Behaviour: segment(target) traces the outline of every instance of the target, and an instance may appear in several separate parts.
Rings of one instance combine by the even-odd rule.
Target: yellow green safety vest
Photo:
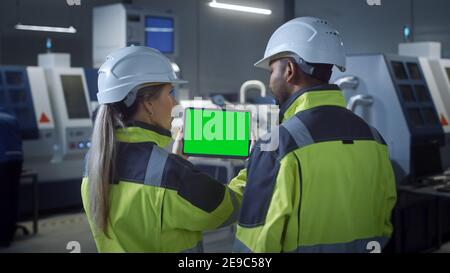
[[[260,143],[256,145],[249,158],[248,167],[239,174],[231,183],[236,188],[245,189],[242,202],[234,248],[234,252],[363,252],[384,247],[391,235],[393,229],[390,221],[391,213],[396,201],[396,185],[386,143],[376,129],[368,125],[364,120],[345,108],[345,100],[339,88],[333,84],[298,91],[280,109],[282,123],[279,127],[279,147],[274,151],[262,151]]]
[[[99,252],[202,252],[202,231],[215,229],[235,222],[238,215],[239,201],[230,189],[204,173],[200,172],[188,161],[163,149],[172,139],[169,131],[141,123],[135,122],[129,127],[117,129],[116,136],[118,140],[114,174],[110,185],[109,198],[108,238],[104,233],[94,229],[89,211],[88,179],[85,172],[81,189],[84,208],[87,214],[96,245]]]

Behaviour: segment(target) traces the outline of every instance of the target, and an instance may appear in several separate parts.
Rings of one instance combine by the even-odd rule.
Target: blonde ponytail
[[[90,216],[97,230],[102,232],[107,235],[107,228],[109,209],[109,185],[111,181],[114,168],[116,148],[115,128],[119,127],[123,127],[123,123],[118,112],[113,105],[101,105],[98,110],[97,116],[94,125],[92,140],[92,144],[89,152],[88,163],[89,206]]]

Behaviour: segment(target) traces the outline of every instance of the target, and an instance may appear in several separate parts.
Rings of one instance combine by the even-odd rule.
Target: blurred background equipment
[[[257,138],[271,129],[271,124],[278,124],[278,110],[269,87],[269,72],[252,67],[264,52],[271,33],[285,22],[297,17],[312,16],[325,18],[338,29],[347,51],[347,72],[334,71],[332,80],[342,88],[349,108],[379,130],[388,145],[396,176],[399,199],[393,218],[395,233],[386,252],[450,252],[450,212],[450,35],[450,0],[418,1],[383,1],[381,6],[370,6],[360,0],[337,1],[333,0],[208,0],[186,1],[111,0],[79,1],[80,5],[69,5],[67,1],[41,0],[1,0],[0,8],[0,112],[2,116],[0,134],[0,209],[2,217],[0,223],[0,241],[3,246],[10,244],[8,248],[0,248],[0,252],[69,252],[66,248],[68,241],[80,241],[82,252],[95,252],[96,248],[83,212],[80,194],[80,187],[85,156],[91,144],[90,137],[97,107],[97,87],[98,69],[113,50],[130,45],[150,46],[157,49],[169,58],[179,77],[188,80],[189,84],[176,85],[176,96],[181,108],[196,107],[215,109],[229,108],[234,109],[250,108],[252,112],[252,137]],[[245,160],[235,159],[189,157],[190,162],[225,185],[245,166]],[[231,227],[208,232],[203,240],[207,252],[231,252],[235,228]],[[172,131],[176,133],[183,125],[183,116],[174,118]]]
[[[389,147],[390,154],[396,176],[399,196],[397,206],[393,216],[394,228],[394,238],[389,246],[391,250],[401,252],[414,252],[440,248],[444,237],[450,234],[450,224],[446,216],[450,212],[449,201],[450,195],[444,193],[450,188],[448,122],[448,97],[450,93],[444,60],[440,59],[440,46],[435,43],[399,44],[400,55],[388,54],[376,54],[347,56],[347,72],[334,72],[332,80],[341,87],[348,103],[348,108],[356,113],[379,130]]]
[[[5,113],[0,110],[0,173],[2,190],[0,192],[0,214],[2,218],[0,222],[0,247],[4,247],[9,246],[13,238],[19,211],[18,210],[18,202],[20,182],[23,161],[22,146],[19,128],[17,121],[14,116]]]

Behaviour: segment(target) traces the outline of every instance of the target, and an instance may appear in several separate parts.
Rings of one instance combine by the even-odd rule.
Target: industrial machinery
[[[424,77],[424,73],[418,59],[414,57],[407,57],[395,55],[370,55],[348,56],[347,61],[347,72],[335,72],[332,80],[340,85],[348,102],[348,108],[358,114],[370,124],[378,129],[388,144],[398,184],[403,184],[413,182],[422,177],[440,173],[442,169],[440,157],[440,147],[444,145],[444,133],[426,81]]]
[[[176,38],[175,40],[176,21],[173,15],[164,14],[162,15],[142,9],[136,6],[119,3],[115,4],[95,7],[93,13],[93,66],[97,68],[104,62],[106,58],[113,50],[131,45],[152,47],[157,49],[173,60],[177,53]]]
[[[157,49],[171,60],[174,71],[178,74],[180,73],[180,68],[176,62],[176,58],[178,54],[177,37],[177,23],[176,16],[169,14],[159,14],[142,8],[136,5],[118,3],[116,4],[98,6],[93,9],[93,67],[98,68],[103,64],[109,54],[113,51],[117,49],[132,45],[139,46],[145,46]],[[182,96],[178,99],[188,99],[186,89],[181,85],[176,85],[177,89],[182,89],[186,92],[178,92]],[[93,70],[86,70],[88,75]]]
[[[41,208],[60,208],[80,205],[79,190],[83,172],[85,156],[91,144],[92,124],[92,108],[84,69],[71,67],[69,54],[59,53],[47,53],[38,55],[38,65],[43,68],[48,89],[48,94],[54,115],[57,139],[50,164],[46,162],[42,162],[35,167],[41,171],[39,177],[41,192],[44,197],[42,203]],[[45,198],[46,194],[53,198]]]
[[[441,150],[441,157],[444,170],[450,167],[450,95],[450,84],[449,80],[450,66],[450,60],[441,59],[440,43],[432,42],[422,42],[418,43],[408,43],[399,45],[399,55],[418,57],[423,73],[423,75],[429,87],[434,104],[435,104],[439,119],[444,131],[446,140],[445,145]]]
[[[436,107],[433,101],[435,86],[428,81],[429,69],[416,57],[382,54],[373,55],[357,55],[347,57],[347,72],[334,72],[332,81],[340,86],[348,103],[347,107],[360,116],[379,131],[389,147],[389,151],[397,181],[398,191],[397,205],[392,218],[394,225],[394,235],[389,246],[391,250],[402,252],[412,252],[423,251],[433,247],[433,239],[450,229],[440,224],[441,217],[435,208],[436,196],[413,193],[403,189],[419,189],[430,186],[430,183],[440,183],[435,177],[445,177],[441,160],[441,149],[445,144],[445,136],[440,117],[440,111],[445,108],[441,105]],[[436,219],[436,223],[429,220]]]
[[[85,71],[81,68],[74,68],[70,67],[70,63],[54,61],[57,57],[55,53],[39,54],[39,64],[44,68],[52,109],[59,115],[55,115],[58,139],[60,144],[55,151],[53,162],[72,161],[83,161],[85,155],[90,146],[90,140],[92,129],[91,113],[92,113],[87,85],[85,77]],[[79,172],[76,177],[80,177]],[[80,168],[74,168],[76,171]]]
[[[43,68],[37,67],[7,66],[0,66],[0,111],[6,112],[13,115],[17,118],[20,127],[24,153],[24,169],[36,169],[36,164],[43,162],[49,163],[53,157],[56,148],[58,144],[54,116],[51,107]],[[46,175],[41,172],[38,173],[41,177]]]
[[[39,191],[39,209],[45,209],[70,206],[78,203],[75,189],[79,189],[83,159],[71,160],[61,160],[60,153],[63,146],[58,129],[56,112],[52,105],[47,83],[45,69],[41,67],[0,66],[0,110],[12,114],[17,118],[20,128],[23,146],[24,158],[23,169],[37,174]],[[30,183],[22,183],[21,188],[20,210],[22,214],[31,211],[31,196],[32,188]],[[77,181],[78,183],[65,184],[64,181]],[[48,198],[50,196],[55,198]]]
[[[37,174],[39,185],[40,209],[48,209],[79,205],[79,186],[81,182],[84,158],[90,146],[90,139],[92,131],[92,124],[91,117],[92,113],[84,69],[70,67],[70,56],[66,54],[42,53],[38,58],[39,67],[7,66],[0,66],[0,110],[14,115],[18,120],[23,144],[24,156],[23,169]],[[31,191],[31,186],[27,183],[23,183],[21,189],[21,211],[28,211],[31,204],[28,197]]]

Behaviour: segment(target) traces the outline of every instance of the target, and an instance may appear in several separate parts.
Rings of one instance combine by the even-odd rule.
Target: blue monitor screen
[[[170,54],[174,53],[174,22],[173,18],[167,17],[162,17],[146,16],[146,46],[151,47],[157,49],[163,53]]]

